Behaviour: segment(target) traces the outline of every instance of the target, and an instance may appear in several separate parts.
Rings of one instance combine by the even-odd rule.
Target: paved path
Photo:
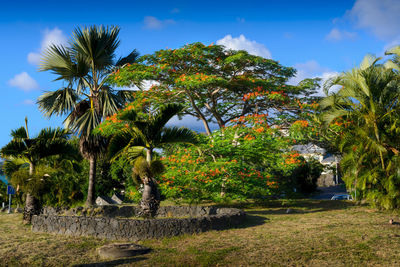
[[[347,194],[346,190],[344,186],[345,185],[336,185],[338,186],[324,187],[319,187],[316,195],[311,198],[313,199],[330,199],[336,194]]]

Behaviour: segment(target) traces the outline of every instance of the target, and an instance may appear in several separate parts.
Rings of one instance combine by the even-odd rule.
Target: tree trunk
[[[148,218],[150,218],[155,216],[159,207],[160,201],[160,196],[159,192],[157,188],[157,182],[151,177],[146,176],[143,180],[144,190],[143,189],[142,199],[140,203],[140,207],[141,211],[140,211],[139,215]]]
[[[26,195],[26,199],[25,204],[23,215],[23,220],[24,224],[30,224],[32,219],[32,216],[40,214],[41,209],[40,204],[37,198],[34,197],[31,193],[27,193]],[[32,176],[34,172],[35,167],[33,163],[29,163],[29,176]]]
[[[193,98],[187,90],[188,96],[189,94],[189,99],[191,103],[191,104],[198,116],[197,117],[202,120],[204,126],[207,134],[209,136],[211,136],[211,131],[209,127],[208,123],[205,116],[202,113],[195,103],[194,99]]]
[[[23,220],[24,224],[30,224],[32,219],[32,216],[40,214],[41,209],[40,208],[40,204],[38,200],[34,196],[29,193],[26,194],[26,199],[23,216]]]
[[[93,156],[93,155],[89,157],[89,174],[88,193],[86,203],[87,206],[91,206],[95,204],[94,193],[94,189],[96,173],[96,156]]]
[[[209,125],[207,121],[204,117],[200,117],[200,118],[202,121],[205,129],[208,136],[211,136],[211,131]]]
[[[150,165],[153,157],[152,153],[152,149],[147,149],[146,154],[146,160],[148,164],[149,169],[148,174],[141,177],[144,187],[142,195],[142,199],[140,203],[140,211],[139,215],[148,218],[155,216],[159,207],[160,201],[160,196],[159,192],[157,188],[157,183],[152,176],[150,169]]]

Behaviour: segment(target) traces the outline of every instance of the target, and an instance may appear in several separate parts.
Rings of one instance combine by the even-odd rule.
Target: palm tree
[[[342,86],[338,92],[323,99],[320,103],[323,109],[322,118],[327,126],[334,120],[343,119],[350,123],[345,131],[338,136],[336,144],[344,155],[341,164],[344,171],[344,179],[349,187],[353,182],[357,188],[364,192],[364,196],[377,203],[384,204],[385,208],[393,205],[393,188],[398,188],[396,180],[400,177],[395,177],[400,170],[395,163],[398,157],[400,147],[396,141],[398,137],[398,128],[400,120],[400,108],[398,100],[400,95],[400,89],[396,72],[376,62],[380,59],[370,56],[366,56],[360,66],[331,80],[329,85],[338,85]]]
[[[28,184],[29,182],[35,174],[36,167],[41,164],[43,160],[52,156],[59,155],[63,158],[76,158],[76,151],[72,145],[68,143],[67,139],[69,135],[68,131],[60,128],[53,129],[49,128],[42,129],[36,137],[31,138],[29,134],[27,124],[27,117],[25,120],[25,126],[11,131],[12,140],[0,150],[1,157],[5,158],[6,160],[3,167],[7,175],[11,176],[18,171],[25,165],[29,165],[29,170],[28,175],[23,182]],[[26,186],[26,201],[24,211],[24,221],[30,223],[32,215],[40,213],[40,204],[35,196],[33,186]]]
[[[114,160],[124,155],[132,165],[134,169],[134,173],[141,181],[144,187],[142,198],[140,205],[142,216],[154,216],[158,208],[160,199],[157,187],[157,183],[154,177],[162,171],[163,167],[160,161],[156,160],[154,156],[154,149],[159,148],[166,144],[175,143],[188,143],[193,144],[197,142],[197,138],[195,133],[187,128],[169,127],[165,127],[166,123],[174,116],[183,110],[183,106],[176,104],[169,104],[160,108],[152,114],[149,114],[147,119],[140,118],[136,111],[127,109],[120,114],[119,119],[127,126],[119,131],[111,137],[108,150],[108,155]]]
[[[61,116],[66,114],[65,126],[75,131],[80,139],[80,149],[83,156],[88,159],[90,164],[88,193],[86,202],[88,206],[94,204],[94,189],[97,157],[104,150],[106,143],[105,139],[92,133],[92,131],[104,118],[117,112],[131,95],[128,91],[121,90],[117,91],[110,87],[108,81],[109,76],[120,67],[137,61],[138,54],[135,50],[126,57],[115,60],[115,52],[119,44],[118,36],[119,28],[115,27],[92,26],[74,30],[73,37],[69,46],[62,46],[52,45],[46,50],[40,67],[40,71],[50,71],[57,76],[56,80],[64,80],[65,86],[55,91],[47,92],[38,98],[39,109],[48,117],[55,115]]]

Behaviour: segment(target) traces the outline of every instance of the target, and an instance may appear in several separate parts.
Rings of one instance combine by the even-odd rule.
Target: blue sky
[[[358,65],[365,54],[369,53],[382,55],[386,48],[400,43],[400,1],[392,0],[320,1],[235,1],[155,1],[77,1],[12,1],[3,2],[0,11],[0,30],[2,34],[0,45],[2,53],[2,70],[0,74],[0,111],[1,117],[0,146],[5,145],[10,139],[10,130],[23,125],[25,116],[28,116],[30,132],[34,134],[44,127],[62,125],[62,118],[45,119],[39,111],[35,103],[38,96],[44,91],[58,89],[62,83],[51,81],[55,78],[49,73],[37,72],[37,62],[43,49],[50,43],[65,44],[75,27],[93,25],[117,25],[121,27],[118,55],[125,55],[135,48],[142,54],[150,53],[163,48],[177,48],[187,43],[200,41],[206,44],[215,43],[223,44],[233,49],[246,49],[251,53],[278,60],[284,65],[296,67],[299,75],[290,82],[295,83],[304,78],[320,76],[325,78]],[[179,124],[193,127],[193,120],[185,120]]]

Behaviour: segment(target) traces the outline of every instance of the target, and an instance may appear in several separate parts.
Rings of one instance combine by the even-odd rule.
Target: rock
[[[100,258],[105,259],[116,259],[132,257],[138,255],[149,253],[151,249],[143,246],[131,243],[121,243],[119,244],[111,244],[103,246],[97,249],[98,255],[99,253]]]
[[[96,205],[100,206],[104,205],[108,205],[113,204],[113,200],[110,198],[106,196],[100,196],[98,197],[97,197],[96,201]]]
[[[114,195],[110,198],[117,204],[122,204],[123,202],[123,197],[121,195],[117,194],[112,194]]]

